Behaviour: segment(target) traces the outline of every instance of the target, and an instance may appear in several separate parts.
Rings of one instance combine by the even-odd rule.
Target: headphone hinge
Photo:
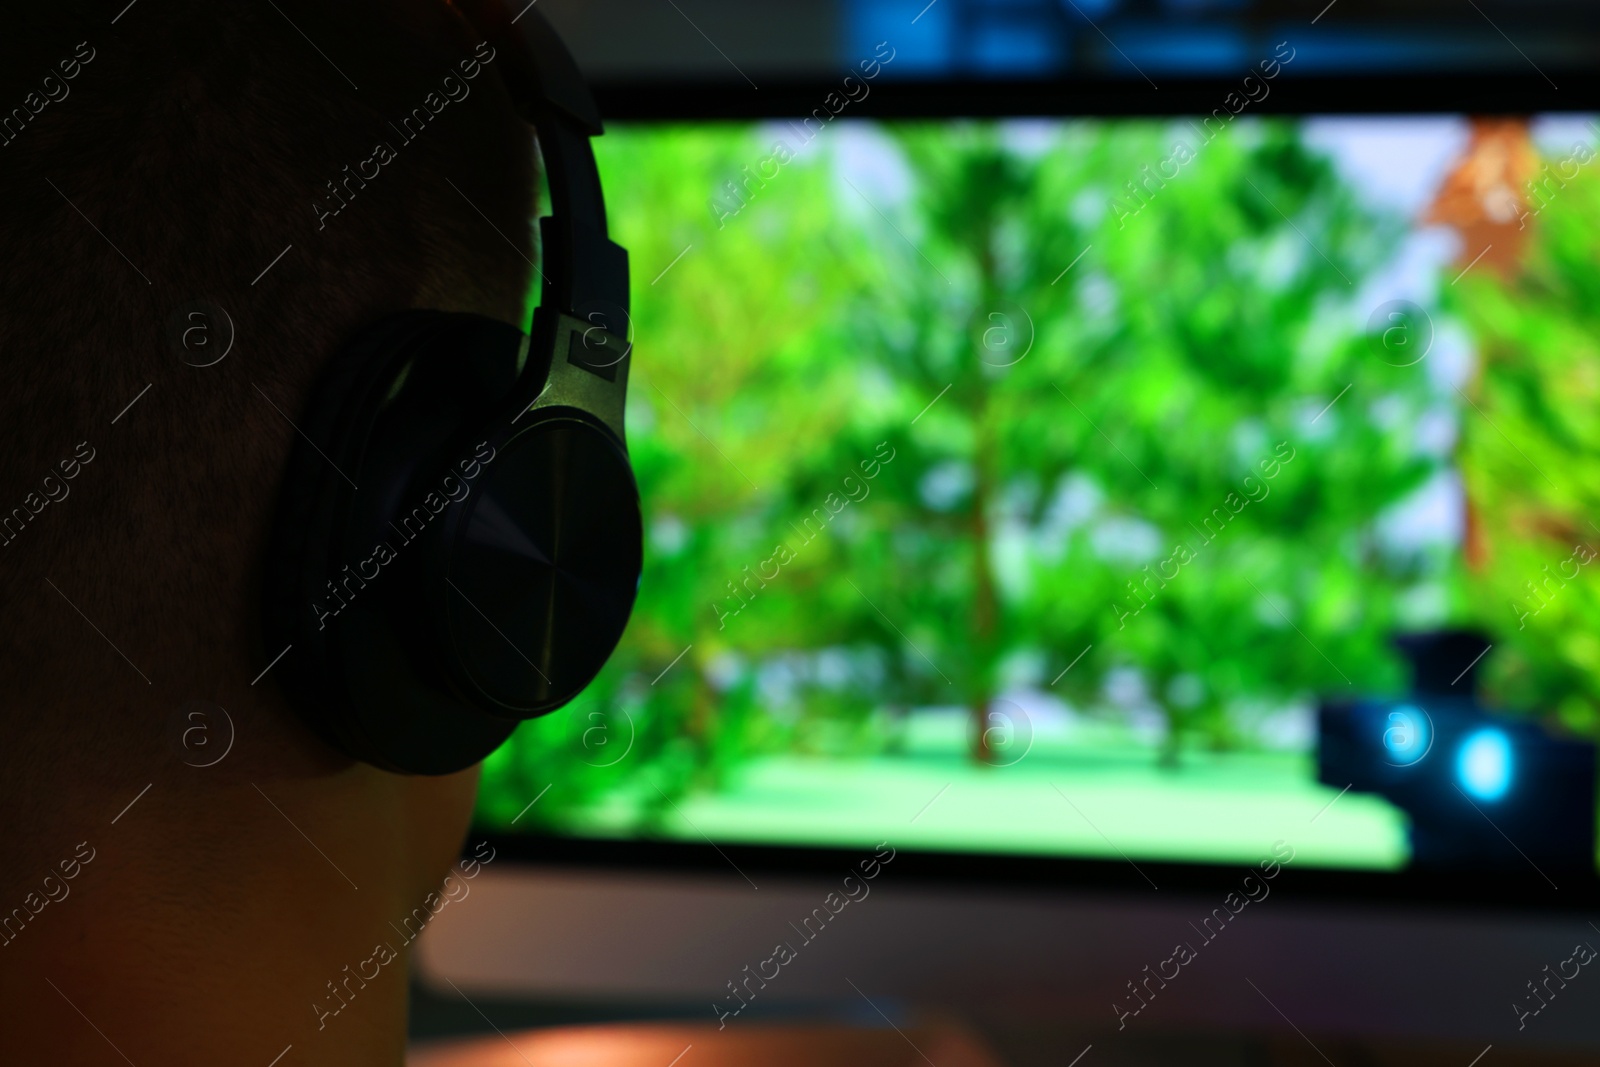
[[[530,349],[547,353],[548,369],[542,389],[526,411],[555,407],[573,408],[588,414],[606,426],[625,448],[625,401],[632,343],[599,324],[605,320],[599,311],[591,312],[588,321],[563,312],[551,312],[542,305],[535,313]]]

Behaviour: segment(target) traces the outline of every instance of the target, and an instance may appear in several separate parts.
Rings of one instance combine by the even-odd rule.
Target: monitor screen
[[[856,118],[614,125],[597,145],[614,235],[631,252],[635,341],[627,430],[647,526],[639,600],[623,643],[597,681],[567,709],[526,724],[485,763],[477,820],[488,831],[596,839],[851,849],[880,844],[935,853],[1220,864],[1293,850],[1295,866],[1395,872],[1417,861],[1429,820],[1485,820],[1515,844],[1520,823],[1574,827],[1593,870],[1593,735],[1600,726],[1600,528],[1600,190],[1592,117],[1251,117],[1235,117],[877,122]],[[1481,642],[1453,682],[1414,681],[1405,650],[1442,637]],[[1576,748],[1574,789],[1538,796],[1543,742]]]

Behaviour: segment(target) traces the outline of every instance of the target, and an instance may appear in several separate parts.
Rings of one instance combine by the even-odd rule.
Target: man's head
[[[366,0],[232,4],[142,0],[119,13],[81,2],[31,6],[7,17],[0,45],[0,244],[6,251],[0,321],[0,603],[0,684],[9,695],[0,710],[0,807],[18,852],[28,856],[115,797],[178,766],[171,725],[195,699],[228,708],[238,727],[237,749],[204,786],[192,775],[174,788],[199,789],[273,778],[334,779],[342,790],[414,788],[342,762],[295,722],[274,689],[258,634],[260,561],[285,461],[313,383],[343,341],[366,322],[408,306],[477,312],[523,326],[530,288],[535,177],[530,130],[514,115],[491,52],[444,0]],[[470,798],[470,779],[414,785],[436,825],[427,854],[455,849]]]

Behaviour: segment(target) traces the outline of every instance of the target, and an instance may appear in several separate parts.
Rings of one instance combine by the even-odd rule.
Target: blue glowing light
[[[1485,727],[1473,733],[1463,742],[1459,750],[1457,762],[1457,773],[1464,791],[1477,799],[1492,801],[1503,797],[1510,785],[1513,768],[1513,759],[1510,741],[1502,730]]]
[[[1388,724],[1382,736],[1383,744],[1390,757],[1391,764],[1397,766],[1407,766],[1417,762],[1425,756],[1431,748],[1433,737],[1431,720],[1425,711],[1413,705],[1402,705],[1390,711],[1387,717]]]

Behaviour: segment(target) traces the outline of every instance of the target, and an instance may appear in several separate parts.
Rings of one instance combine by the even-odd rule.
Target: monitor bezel
[[[1230,862],[1187,863],[1142,858],[1123,860],[976,851],[962,852],[901,848],[890,838],[885,843],[895,851],[896,880],[925,886],[1000,889],[1068,895],[1115,894],[1157,902],[1162,894],[1222,898],[1272,855],[1272,846],[1264,843],[1261,857]],[[1547,915],[1587,916],[1600,906],[1600,872],[1540,869],[1533,866],[1494,869],[1377,871],[1289,864],[1283,865],[1275,884],[1303,903],[1359,904],[1520,912],[1536,910]],[[697,876],[724,875],[734,883],[759,882],[763,878],[835,877],[851,872],[876,846],[832,847],[695,842],[649,838],[600,838],[533,832],[509,833],[475,824],[473,842],[488,841],[495,852],[518,864],[589,871],[675,873]]]
[[[1158,90],[1139,79],[1088,78],[1043,80],[925,80],[883,75],[840,117],[890,119],[1192,117],[1223,109],[1229,93],[1241,94],[1245,77],[1260,75],[1243,68],[1236,78],[1163,77]],[[1372,76],[1303,75],[1286,70],[1270,83],[1266,97],[1248,102],[1239,115],[1524,115],[1595,110],[1600,97],[1600,76],[1575,72],[1492,74],[1471,71]],[[706,81],[600,82],[594,92],[607,122],[652,122],[783,119],[810,114],[853,73],[846,69],[834,80],[769,81],[755,91],[742,82]]]

